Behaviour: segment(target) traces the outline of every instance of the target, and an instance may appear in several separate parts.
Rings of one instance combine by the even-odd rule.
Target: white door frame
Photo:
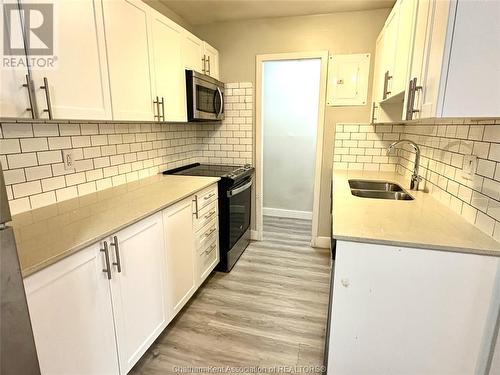
[[[278,53],[276,54],[264,54],[256,56],[256,165],[256,232],[253,237],[257,240],[262,240],[263,226],[263,146],[262,111],[262,92],[263,84],[262,79],[263,67],[263,63],[269,61],[312,59],[321,59],[320,78],[320,86],[318,116],[316,143],[315,172],[312,220],[312,235],[311,246],[318,246],[318,237],[319,207],[321,176],[321,168],[323,152],[323,140],[325,116],[326,92],[328,57],[328,51],[310,51],[308,52]]]

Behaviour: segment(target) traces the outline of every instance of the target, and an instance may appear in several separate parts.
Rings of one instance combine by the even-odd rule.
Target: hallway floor
[[[230,273],[214,273],[133,369],[130,374],[153,375],[179,373],[175,366],[209,367],[284,366],[321,366],[323,362],[323,351],[329,287],[329,250],[310,248],[311,221],[264,217],[264,241],[251,243]]]

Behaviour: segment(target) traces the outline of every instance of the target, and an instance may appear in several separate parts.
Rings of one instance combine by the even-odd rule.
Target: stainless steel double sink
[[[363,180],[352,179],[348,180],[352,195],[364,198],[384,199],[395,200],[405,200],[410,201],[414,199],[411,195],[406,192],[400,185],[391,182],[374,180]]]

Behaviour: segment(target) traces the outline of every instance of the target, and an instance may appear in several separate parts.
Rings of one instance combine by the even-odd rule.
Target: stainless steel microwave
[[[192,70],[186,70],[187,107],[187,111],[188,121],[219,121],[224,119],[224,83],[221,82],[211,77]]]

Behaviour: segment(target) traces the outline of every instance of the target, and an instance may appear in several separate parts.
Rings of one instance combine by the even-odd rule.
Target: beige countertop
[[[14,229],[22,273],[24,277],[28,276],[114,233],[123,228],[171,205],[218,181],[220,178],[162,175],[161,174],[105,190],[26,212],[14,216],[11,224]]]
[[[396,173],[359,171],[333,170],[333,208],[332,235],[334,239],[361,242],[430,249],[487,255],[500,256],[500,243],[484,233],[453,211],[439,202],[426,192],[420,191],[412,191],[408,189],[409,181]],[[398,183],[413,197],[414,201],[398,201],[356,197],[351,194],[348,179],[384,180]]]

